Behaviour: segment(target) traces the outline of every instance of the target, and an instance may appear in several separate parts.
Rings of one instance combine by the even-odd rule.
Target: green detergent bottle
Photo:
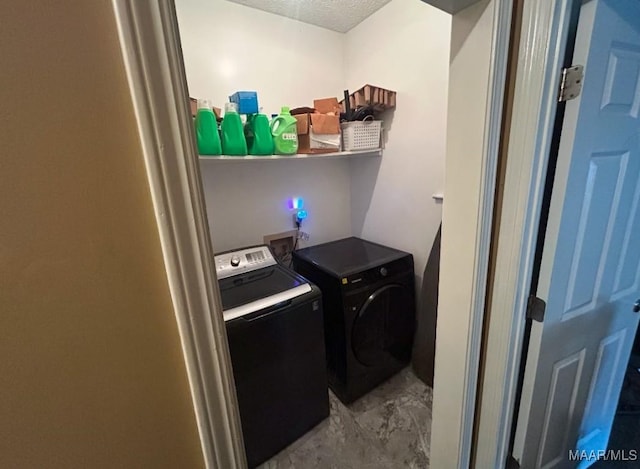
[[[261,156],[272,155],[274,151],[274,144],[269,121],[266,115],[262,114],[250,114],[247,118],[247,123],[245,126],[245,136],[247,140],[248,149],[250,155],[257,155]]]
[[[198,107],[195,119],[195,126],[198,151],[200,155],[220,155],[222,152],[221,144],[217,121],[210,104],[208,100],[198,100]]]
[[[288,107],[282,107],[280,115],[274,118],[271,123],[271,130],[274,142],[274,146],[275,154],[284,155],[289,155],[296,154],[298,149],[297,122],[296,118],[291,115]]]
[[[226,103],[225,108],[225,112],[221,126],[222,140],[222,151],[224,155],[243,156],[247,155],[247,145],[244,133],[242,121],[237,111],[237,105],[234,103]]]

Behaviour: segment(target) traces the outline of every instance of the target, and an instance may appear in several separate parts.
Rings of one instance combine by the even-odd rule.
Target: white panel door
[[[640,151],[640,2],[633,0],[589,0],[582,5],[573,64],[585,64],[584,86],[581,96],[567,104],[541,268],[538,296],[548,302],[544,323],[533,323],[514,453],[523,468],[587,467],[591,462],[569,462],[569,450],[606,450],[626,366],[639,319],[632,306],[640,295]]]

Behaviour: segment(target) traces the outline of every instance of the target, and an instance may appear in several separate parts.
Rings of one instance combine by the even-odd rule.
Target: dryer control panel
[[[268,247],[264,246],[257,246],[219,254],[214,257],[217,275],[218,279],[226,278],[231,276],[253,271],[259,269],[272,265],[276,265],[277,263]]]

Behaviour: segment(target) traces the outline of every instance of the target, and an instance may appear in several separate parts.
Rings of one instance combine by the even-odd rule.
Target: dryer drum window
[[[354,355],[361,364],[368,366],[374,366],[384,360],[392,359],[405,362],[410,359],[411,344],[413,339],[414,317],[411,304],[413,297],[406,287],[398,284],[393,284],[382,287],[369,296],[361,308],[354,321],[352,332],[352,346]]]

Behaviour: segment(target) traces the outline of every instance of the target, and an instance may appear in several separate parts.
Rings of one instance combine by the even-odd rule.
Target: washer
[[[215,255],[215,262],[219,283],[246,451],[249,466],[254,467],[268,459],[301,436],[329,415],[328,391],[323,326],[321,290],[304,278],[278,263],[267,246],[258,246]]]
[[[342,401],[348,404],[366,393],[406,366],[410,362],[415,325],[415,287],[413,258],[411,254],[357,238],[353,237],[295,251],[293,257],[294,269],[320,287],[323,297],[324,318],[329,386]]]

